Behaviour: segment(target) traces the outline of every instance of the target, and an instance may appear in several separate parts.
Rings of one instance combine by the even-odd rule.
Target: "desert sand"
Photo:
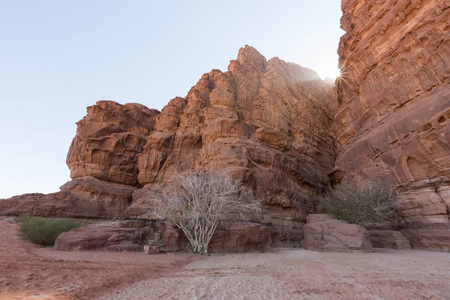
[[[413,250],[396,250],[375,248],[374,253],[324,253],[292,248],[277,248],[268,253],[256,253],[201,256],[182,254],[169,254],[147,255],[140,253],[118,253],[86,251],[82,252],[60,252],[47,247],[40,247],[24,241],[17,235],[18,225],[2,220],[0,226],[0,299],[210,299],[450,299],[450,253]]]

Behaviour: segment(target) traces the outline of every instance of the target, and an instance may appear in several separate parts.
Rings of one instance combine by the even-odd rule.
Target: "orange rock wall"
[[[274,58],[268,61],[252,47],[240,48],[237,60],[231,61],[227,72],[214,70],[204,75],[185,97],[173,99],[155,119],[154,131],[149,135],[142,154],[138,155],[139,182],[147,187],[148,193],[136,193],[134,202],[128,212],[131,217],[143,210],[135,208],[145,207],[145,201],[153,183],[166,182],[171,176],[187,170],[204,169],[222,172],[226,171],[255,189],[265,206],[264,221],[278,224],[291,225],[303,221],[308,213],[314,211],[316,194],[329,183],[327,175],[332,167],[334,159],[333,143],[327,132],[331,122],[331,114],[326,104],[332,102],[333,88],[325,83],[311,70]]]
[[[317,194],[328,185],[328,174],[332,168],[335,156],[333,141],[327,133],[332,121],[332,113],[328,106],[336,95],[333,86],[325,83],[311,70],[274,58],[268,61],[254,48],[247,46],[240,49],[237,60],[231,61],[227,72],[215,70],[203,75],[185,98],[178,97],[171,100],[160,113],[137,104],[121,105],[111,101],[101,101],[89,108],[87,116],[77,123],[78,129],[68,154],[67,163],[71,171],[71,177],[83,183],[83,188],[79,185],[65,186],[74,197],[90,199],[95,195],[114,215],[119,214],[130,204],[124,215],[128,217],[143,217],[150,207],[149,201],[155,184],[167,182],[171,176],[195,169],[202,169],[229,173],[234,177],[243,181],[257,193],[264,205],[264,222],[297,227],[315,207]],[[106,201],[103,193],[89,192],[84,186],[105,186],[101,181],[141,188],[136,191],[129,189],[114,208]],[[131,199],[129,191],[134,192]]]
[[[339,108],[331,131],[336,140],[338,155],[332,175],[333,182],[354,182],[361,183],[369,179],[375,179],[399,188],[402,215],[408,227],[421,228],[441,228],[435,230],[449,230],[450,200],[449,196],[450,166],[450,20],[449,1],[437,0],[364,1],[344,0],[342,4],[343,15],[340,23],[346,33],[341,39],[338,51],[342,76],[337,82]],[[446,246],[450,248],[450,231]]]

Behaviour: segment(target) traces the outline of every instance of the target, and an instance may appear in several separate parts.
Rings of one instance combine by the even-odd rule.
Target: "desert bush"
[[[319,200],[320,204],[325,208],[326,212],[330,213],[334,218],[346,221],[350,223],[367,226],[383,223],[395,223],[398,219],[398,212],[396,203],[397,199],[394,188],[390,186],[383,186],[375,182],[368,182],[362,189],[355,185],[349,184],[339,185],[325,193]]]
[[[239,182],[231,179],[227,174],[209,173],[198,171],[191,174],[175,176],[167,186],[160,189],[153,201],[152,213],[171,222],[182,230],[190,242],[191,248],[194,253],[200,253],[204,254],[208,253],[208,246],[217,227],[221,222],[232,220],[246,220],[250,216],[261,213],[261,204],[259,200],[254,197],[251,191],[247,189]]]
[[[26,215],[21,215],[22,222],[20,230],[22,237],[36,244],[48,246],[54,245],[56,239],[61,233],[77,228],[81,227],[82,225],[71,221],[63,220],[48,219],[40,217],[33,216],[29,214],[24,214]]]

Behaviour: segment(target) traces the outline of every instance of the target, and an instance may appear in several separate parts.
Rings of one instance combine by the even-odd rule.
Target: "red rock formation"
[[[325,252],[372,252],[372,246],[368,232],[364,227],[357,225],[348,223],[344,221],[331,219],[328,215],[322,214],[310,214],[307,218],[307,223],[303,228],[305,237],[302,243],[302,248],[309,250]]]
[[[264,205],[264,222],[297,228],[272,228],[269,234],[278,242],[298,245],[301,238],[300,226],[307,214],[315,210],[315,197],[328,183],[328,174],[334,163],[334,150],[333,141],[328,135],[332,114],[328,106],[335,94],[333,87],[325,83],[311,70],[274,58],[268,61],[252,47],[247,46],[239,51],[237,60],[231,61],[227,72],[215,70],[203,75],[185,98],[174,98],[160,113],[138,104],[121,105],[111,101],[100,101],[87,109],[87,116],[77,123],[77,132],[67,156],[67,163],[71,171],[72,181],[64,185],[61,192],[40,197],[28,197],[0,202],[0,212],[15,214],[28,210],[43,216],[97,217],[104,218],[131,217],[144,217],[150,206],[149,200],[156,183],[165,183],[172,176],[187,170],[202,169],[229,172],[233,176],[242,180],[257,193]],[[235,230],[228,238],[240,237],[240,230]]]
[[[328,184],[327,172],[331,169],[334,158],[333,144],[327,133],[331,121],[326,103],[333,97],[332,88],[321,80],[313,71],[274,58],[268,61],[251,46],[240,49],[237,60],[231,61],[228,73],[215,70],[203,75],[185,98],[174,98],[155,119],[154,131],[149,136],[143,152],[138,155],[139,181],[142,185],[167,181],[170,176],[187,170],[202,168],[228,172],[255,188],[266,206],[264,220],[285,225],[298,224],[314,209],[314,198],[318,191]],[[146,192],[135,194],[134,204],[128,210],[128,216],[142,215],[145,204]]]
[[[188,242],[182,231],[164,223],[152,221],[121,221],[117,222],[107,222],[103,224],[90,225],[63,233],[55,240],[55,249],[64,251],[75,250],[131,251],[140,251],[144,249],[144,245],[150,242],[154,246],[151,252],[153,255],[160,252],[171,252],[185,250]],[[247,223],[229,225],[216,231],[212,238],[209,248],[209,253],[239,253],[255,251],[262,252],[269,250],[272,243],[268,228],[259,224]],[[151,254],[149,250],[147,254]]]
[[[133,193],[136,189],[135,187],[109,182],[90,177],[81,177],[73,180],[62,186],[60,192],[48,194],[36,194],[38,193],[20,195],[8,199],[0,200],[0,213],[8,215],[18,215],[24,213],[30,213],[37,216],[50,217],[89,218],[115,218],[122,217],[125,211],[131,203]]]
[[[121,105],[112,101],[100,101],[95,105],[87,108],[88,114],[81,121],[77,122],[77,133],[71,144],[67,157],[67,164],[70,169],[72,179],[86,176],[90,176],[110,182],[134,186],[138,185],[137,177],[138,173],[136,155],[141,153],[146,142],[146,138],[153,129],[153,117],[157,115],[158,111],[149,109],[141,104],[129,104]]]
[[[343,15],[340,26],[347,32],[341,39],[339,50],[342,77],[338,82],[338,100],[340,105],[332,129],[339,150],[332,178],[336,182],[363,182],[371,178],[399,187],[402,215],[409,228],[433,227],[426,234],[435,233],[444,238],[442,245],[447,244],[450,239],[449,206],[450,158],[450,68],[450,33],[449,28],[450,12],[447,1],[412,0],[390,1],[367,1],[343,0],[342,5]],[[412,230],[410,236],[420,232]]]

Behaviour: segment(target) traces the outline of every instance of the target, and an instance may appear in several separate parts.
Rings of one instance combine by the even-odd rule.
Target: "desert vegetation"
[[[261,213],[261,205],[259,200],[255,198],[252,192],[243,186],[241,182],[232,179],[228,174],[210,173],[198,171],[190,174],[175,176],[167,186],[160,188],[155,198],[153,199],[154,205],[152,209],[154,214],[169,221],[183,231],[188,239],[193,252],[204,254],[208,253],[208,246],[215,231],[222,222],[236,220],[243,221],[247,221],[249,217]]]
[[[81,227],[82,225],[78,223],[66,220],[62,220],[48,219],[40,217],[33,216],[29,214],[22,214],[21,217],[22,223],[20,228],[20,232],[23,238],[32,242],[33,243],[40,245],[50,246],[54,245],[56,238],[63,232],[64,232]]]
[[[320,204],[323,206],[327,213],[330,213],[334,218],[346,221],[350,223],[367,226],[383,223],[394,223],[398,220],[397,197],[394,188],[390,186],[383,186],[377,182],[369,181],[363,188],[352,184],[345,184],[339,185],[325,193],[319,200]]]

